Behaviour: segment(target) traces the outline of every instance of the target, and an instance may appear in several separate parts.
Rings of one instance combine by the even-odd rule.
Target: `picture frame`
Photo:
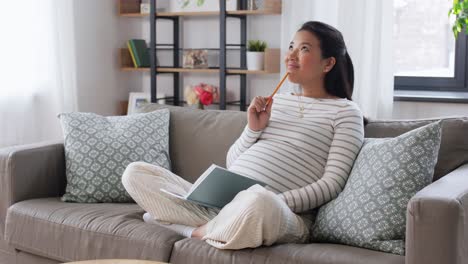
[[[135,92],[131,92],[130,94],[129,92],[129,98],[127,111],[127,115],[130,115],[135,113],[138,108],[142,107],[142,105],[146,104],[151,102],[151,97],[150,93]],[[156,98],[162,98],[166,96],[163,94],[158,93]],[[165,104],[165,100],[163,99],[158,101],[159,104]]]
[[[183,68],[194,68],[199,69],[208,68],[208,50],[204,49],[185,49],[183,53]]]

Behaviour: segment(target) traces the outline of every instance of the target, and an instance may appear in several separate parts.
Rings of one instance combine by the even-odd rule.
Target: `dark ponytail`
[[[323,59],[333,57],[335,58],[336,62],[334,66],[325,76],[325,90],[330,94],[342,98],[352,99],[354,80],[354,69],[352,61],[347,51],[345,43],[341,32],[329,25],[318,21],[310,21],[303,24],[299,30],[300,31],[308,31],[318,38]]]
[[[352,92],[353,94],[354,82],[354,67],[350,56],[349,55],[349,54],[346,50],[345,58],[345,62],[347,65],[346,70],[347,68],[347,77],[346,79],[348,80],[350,88],[348,89],[349,91],[349,95],[348,93],[349,98],[347,99],[351,100]]]
[[[348,53],[342,34],[336,28],[324,23],[316,21],[309,21],[304,23],[298,31],[307,31],[314,35],[319,40],[322,57],[322,59],[333,57],[335,58],[336,62],[334,66],[325,76],[325,89],[327,93],[341,98],[345,98],[351,101],[354,87],[354,67],[351,58]],[[364,125],[366,125],[368,121],[364,117]]]

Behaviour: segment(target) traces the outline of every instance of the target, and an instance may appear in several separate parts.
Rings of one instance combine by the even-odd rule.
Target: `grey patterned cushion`
[[[312,233],[312,239],[321,242],[339,243],[397,254],[404,255],[404,242],[406,218],[406,210],[409,199],[425,186],[431,183],[436,162],[441,139],[441,126],[439,121],[405,133],[395,138],[373,139],[366,139],[362,148],[355,162],[349,178],[342,193],[335,199],[320,208],[317,217]]]
[[[121,182],[121,177],[127,165],[132,162],[143,161],[170,169],[169,150],[169,120],[170,114],[168,109],[163,109],[154,112],[124,116],[105,117],[90,113],[68,113],[59,115],[65,139],[64,144],[65,149],[67,185],[65,194],[62,198],[63,201],[88,203],[101,202],[129,202],[133,201],[124,188]]]

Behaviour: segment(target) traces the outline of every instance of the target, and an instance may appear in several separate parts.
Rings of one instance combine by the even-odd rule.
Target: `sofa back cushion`
[[[187,107],[176,107],[167,105],[151,104],[147,104],[136,110],[139,112],[148,112],[164,108],[168,108],[170,112],[169,138],[170,144],[170,152],[172,172],[193,183],[212,163],[225,167],[226,165],[226,156],[229,148],[235,141],[239,137],[247,123],[246,113],[238,111],[204,110],[199,110]]]
[[[148,104],[136,111],[140,112],[148,112],[163,108],[169,108],[171,112],[170,127],[170,152],[173,172],[193,182],[212,162],[225,167],[225,160],[228,149],[241,133],[247,122],[246,113],[237,111],[197,110],[190,108],[186,108],[155,104]],[[395,137],[414,129],[436,121],[441,120],[442,130],[442,139],[433,179],[435,181],[463,164],[468,163],[468,117],[453,117],[449,118],[442,118],[411,120],[370,120],[365,129],[365,138],[376,138]]]
[[[394,120],[388,121],[374,120],[370,120],[365,129],[365,138],[374,138],[395,137],[414,129],[436,121],[441,120],[442,130],[442,135],[441,144],[438,156],[438,160],[434,172],[433,181],[437,180],[460,166],[468,162],[468,117],[452,117],[448,118],[423,119],[417,120]]]

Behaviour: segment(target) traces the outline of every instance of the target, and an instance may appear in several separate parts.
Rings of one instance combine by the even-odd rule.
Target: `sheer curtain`
[[[375,118],[391,118],[393,106],[393,59],[392,55],[393,9],[392,1],[358,0],[349,1],[331,0],[326,1],[318,0],[296,0],[292,1],[283,1],[281,37],[283,54],[285,54],[290,41],[301,24],[309,20],[317,20],[330,24],[342,32],[350,55],[353,61],[355,72],[355,79],[353,99],[358,103],[365,116]],[[286,89],[297,90],[298,88],[290,84]],[[285,73],[285,68],[282,64],[282,72]]]
[[[0,44],[2,55],[0,66],[0,147],[49,140],[61,139],[61,129],[56,115],[61,112],[76,110],[75,54],[73,24],[73,5],[72,0],[23,0],[21,1],[5,1],[2,5],[2,14],[0,18],[0,30],[2,34]]]

